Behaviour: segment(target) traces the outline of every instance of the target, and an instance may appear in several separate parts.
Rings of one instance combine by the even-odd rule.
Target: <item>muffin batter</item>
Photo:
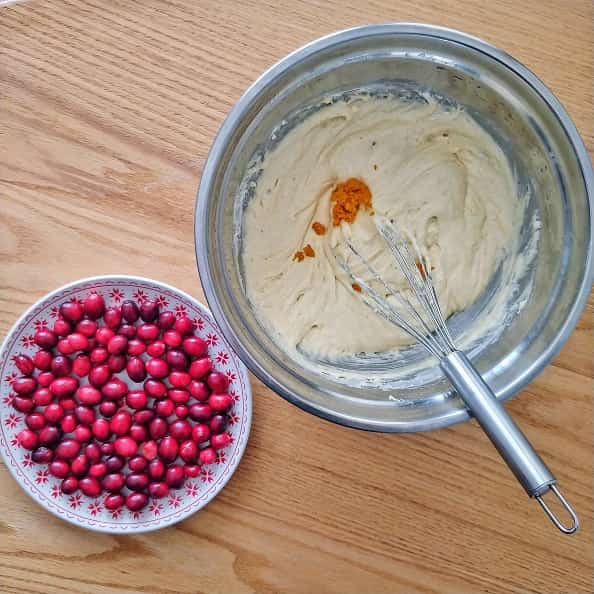
[[[431,99],[426,103],[362,96],[327,104],[290,131],[264,159],[260,178],[245,212],[242,260],[247,294],[260,321],[284,348],[302,350],[313,356],[331,358],[392,349],[412,342],[410,338],[369,309],[336,260],[331,246],[340,247],[346,234],[387,279],[406,290],[407,286],[396,263],[376,229],[373,217],[388,217],[428,254],[433,270],[433,281],[446,316],[470,306],[486,287],[507,250],[516,238],[521,206],[514,177],[506,157],[488,133],[464,111],[447,109]],[[331,195],[338,185],[350,179],[360,180],[370,189],[372,206],[360,208],[353,223],[333,220]]]

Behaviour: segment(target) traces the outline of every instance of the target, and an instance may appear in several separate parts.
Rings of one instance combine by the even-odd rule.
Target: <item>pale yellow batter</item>
[[[462,110],[447,110],[432,100],[427,104],[361,97],[327,105],[293,129],[264,160],[255,193],[245,212],[243,258],[247,294],[261,322],[285,349],[299,348],[314,356],[332,357],[389,350],[412,341],[369,309],[352,288],[352,281],[337,264],[331,246],[340,246],[346,232],[387,278],[405,287],[394,260],[379,236],[370,213],[361,209],[353,225],[332,226],[330,194],[337,183],[353,177],[362,179],[370,187],[375,215],[391,219],[429,253],[438,297],[446,315],[466,308],[481,294],[516,235],[521,206],[510,164],[490,135]],[[296,263],[292,255],[309,242],[317,255]],[[328,227],[326,235],[317,235],[311,228],[317,220]]]

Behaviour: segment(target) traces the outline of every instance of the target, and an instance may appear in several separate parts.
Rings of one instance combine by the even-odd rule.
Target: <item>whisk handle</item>
[[[510,468],[529,496],[536,498],[552,521],[562,532],[571,533],[577,531],[579,524],[576,514],[555,485],[556,479],[522,432],[506,411],[504,407],[464,353],[460,351],[455,351],[441,360],[440,365],[442,370]],[[542,497],[549,490],[553,491],[569,514],[573,522],[570,527],[564,526],[547,506]]]

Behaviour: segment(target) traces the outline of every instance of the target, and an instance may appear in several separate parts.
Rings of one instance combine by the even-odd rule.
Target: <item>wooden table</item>
[[[274,0],[143,0],[135,2],[53,0],[0,7],[0,332],[3,336],[24,309],[51,289],[79,277],[107,273],[143,273],[177,286],[204,300],[197,277],[193,249],[193,209],[196,188],[207,151],[224,116],[249,83],[269,65],[303,43],[334,30],[366,22],[424,21],[466,30],[507,50],[534,70],[564,102],[592,153],[594,144],[592,3],[587,0],[512,1],[484,2],[461,0],[377,0],[365,2]],[[2,466],[0,470],[0,593],[275,593],[591,593],[593,589],[593,403],[593,299],[574,333],[555,362],[507,406],[554,470],[581,515],[583,530],[573,538],[560,535],[523,493],[474,422],[429,434],[387,435],[360,432],[326,423],[293,407],[253,379],[255,406],[252,436],[240,468],[223,493],[204,510],[178,526],[139,537],[115,537],[85,532],[62,522],[28,499]]]

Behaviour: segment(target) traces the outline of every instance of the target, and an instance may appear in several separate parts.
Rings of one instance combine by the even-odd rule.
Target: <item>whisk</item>
[[[335,250],[335,257],[341,267],[361,290],[361,299],[378,314],[410,335],[439,360],[440,367],[525,490],[529,496],[535,498],[557,528],[565,534],[575,533],[579,527],[578,517],[556,485],[556,479],[465,354],[456,348],[439,304],[432,277],[430,262],[420,251],[414,242],[407,242],[401,231],[391,222],[376,215],[375,220],[379,232],[395,258],[411,289],[410,295],[398,290],[381,276],[369,260],[354,244],[351,238],[346,238],[346,246],[365,271],[364,276],[355,273],[345,257]],[[568,527],[561,522],[542,497],[551,490],[572,519]]]

